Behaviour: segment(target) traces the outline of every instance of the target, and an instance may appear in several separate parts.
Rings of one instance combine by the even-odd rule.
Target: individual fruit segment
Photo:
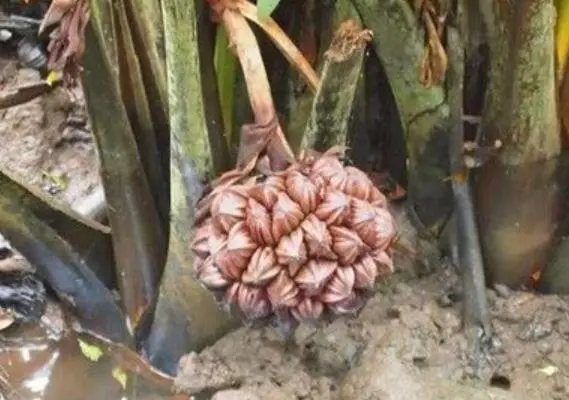
[[[311,213],[304,221],[301,226],[303,232],[309,255],[315,258],[325,258],[333,260],[337,259],[337,255],[332,250],[332,237],[325,223],[312,214]]]
[[[355,274],[352,267],[339,267],[326,286],[326,288],[320,298],[324,303],[335,303],[343,300],[349,297],[352,292],[355,281]]]
[[[284,178],[275,176],[270,176],[265,179],[260,183],[256,184],[249,189],[249,195],[270,210],[274,205],[277,201],[279,193],[285,192],[286,188],[285,187]]]
[[[214,263],[212,257],[208,257],[200,267],[197,276],[200,281],[207,287],[211,289],[215,289],[222,288],[230,284],[230,279],[222,274],[221,272]]]
[[[274,309],[290,308],[296,306],[299,300],[298,296],[299,294],[299,290],[295,283],[288,275],[285,271],[281,271],[277,278],[273,280],[267,289],[268,296],[271,304]]]
[[[328,225],[338,225],[343,223],[345,218],[349,215],[350,207],[350,202],[348,197],[343,192],[333,189],[329,189],[323,196],[323,200],[318,206],[314,214],[319,220],[323,221]]]
[[[306,246],[303,240],[303,234],[301,229],[296,229],[288,235],[281,238],[275,250],[277,261],[280,264],[288,267],[289,276],[294,277],[302,265],[306,264],[307,258],[307,253]]]
[[[286,178],[286,186],[287,192],[291,199],[298,203],[304,214],[308,214],[316,209],[318,198],[318,189],[315,184],[299,171],[291,171]]]
[[[343,265],[350,265],[354,263],[359,256],[369,251],[369,247],[364,243],[357,233],[350,229],[345,227],[331,226],[330,230],[333,240],[333,251],[338,256],[339,262]]]
[[[366,174],[362,171],[353,167],[349,166],[345,168],[347,175],[344,191],[349,195],[357,198],[361,200],[367,201],[371,193],[373,186],[373,184]]]
[[[256,200],[252,198],[249,198],[246,210],[246,224],[249,230],[251,236],[258,245],[272,245],[276,242],[273,237],[271,228],[272,224],[270,215],[266,207]]]
[[[264,286],[274,277],[280,272],[281,268],[276,262],[276,257],[273,249],[269,247],[258,248],[253,255],[245,271],[242,276],[242,281],[245,283],[257,286]]]
[[[238,304],[241,310],[247,319],[254,320],[260,319],[268,316],[271,312],[271,308],[264,289],[243,284],[239,286],[238,297]]]
[[[304,291],[305,296],[312,296],[320,294],[324,288],[328,280],[337,268],[337,263],[333,261],[321,260],[311,260],[303,267],[298,272],[294,279],[298,284],[300,288]]]
[[[272,215],[272,233],[274,238],[280,240],[281,237],[288,234],[298,227],[303,219],[304,215],[299,205],[293,201],[286,193],[282,192],[278,194],[277,200],[273,208]]]
[[[233,225],[242,220],[245,216],[245,209],[247,202],[247,193],[244,187],[240,186],[236,186],[234,187],[230,187],[220,192],[214,199],[211,206],[211,211],[214,223],[226,232],[230,230]]]
[[[318,300],[311,298],[305,298],[300,302],[291,310],[293,317],[299,322],[305,322],[314,321],[318,320],[321,316],[324,310],[324,306],[322,302]]]
[[[354,287],[361,289],[372,289],[378,275],[378,268],[375,261],[371,256],[366,254],[353,264],[353,268],[355,273],[355,280]]]

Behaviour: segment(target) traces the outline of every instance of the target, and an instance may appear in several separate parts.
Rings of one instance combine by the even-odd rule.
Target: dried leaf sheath
[[[227,33],[230,43],[242,66],[252,110],[255,118],[255,124],[244,126],[238,160],[239,167],[243,168],[259,156],[260,152],[266,149],[274,166],[280,168],[293,161],[294,156],[286,140],[281,127],[277,119],[268,79],[257,41],[251,28],[239,11],[223,7],[219,12],[219,18]]]

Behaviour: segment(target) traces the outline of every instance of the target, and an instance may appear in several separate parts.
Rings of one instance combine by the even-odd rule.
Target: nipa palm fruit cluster
[[[247,320],[270,320],[296,322],[319,319],[325,314],[331,315],[354,314],[360,310],[377,279],[387,277],[393,269],[390,247],[395,235],[394,221],[386,206],[386,198],[360,169],[343,165],[336,155],[325,154],[317,158],[299,161],[283,171],[266,176],[249,177],[216,193],[209,205],[209,212],[196,229],[191,247],[197,256],[197,279],[225,304],[235,306]]]

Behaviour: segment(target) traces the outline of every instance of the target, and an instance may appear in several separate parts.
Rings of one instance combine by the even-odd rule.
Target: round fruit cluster
[[[364,172],[354,167],[346,166],[334,155],[324,155],[319,158],[293,164],[283,171],[266,176],[250,177],[217,192],[210,203],[208,215],[197,227],[191,247],[197,256],[196,268],[198,280],[226,304],[236,306],[248,320],[276,318],[277,322],[299,322],[318,319],[324,314],[355,314],[360,310],[378,278],[389,276],[393,270],[390,246],[396,234],[395,222],[387,209],[386,198],[373,184]]]

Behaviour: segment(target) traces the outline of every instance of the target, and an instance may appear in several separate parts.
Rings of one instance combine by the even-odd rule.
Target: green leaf
[[[103,356],[103,352],[98,346],[90,344],[80,339],[77,339],[81,351],[84,356],[91,361],[96,362]]]
[[[259,0],[257,3],[258,15],[260,20],[262,20],[268,18],[272,13],[278,5],[280,2],[280,0]]]

